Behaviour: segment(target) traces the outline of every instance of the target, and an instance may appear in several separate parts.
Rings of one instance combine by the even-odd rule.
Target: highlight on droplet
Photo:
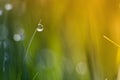
[[[37,29],[38,32],[42,32],[44,29],[42,24],[40,23],[39,22]]]

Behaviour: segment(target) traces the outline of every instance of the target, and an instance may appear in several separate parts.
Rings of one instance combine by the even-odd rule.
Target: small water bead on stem
[[[42,24],[40,22],[37,27],[37,31],[40,32],[42,32],[44,29]]]
[[[6,4],[5,5],[5,9],[8,11],[12,10],[13,7],[12,4],[8,3]]]
[[[30,39],[30,41],[27,47],[25,54],[24,60],[26,60],[28,53],[29,49],[34,38],[36,34],[36,32],[42,32],[43,30],[44,29],[42,24],[41,23],[41,19],[38,24],[37,28],[35,28],[35,30],[32,35]]]

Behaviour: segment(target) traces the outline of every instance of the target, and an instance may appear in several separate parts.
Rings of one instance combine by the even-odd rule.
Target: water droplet
[[[85,62],[81,62],[77,64],[76,69],[76,70],[79,74],[84,75],[87,71],[87,64],[86,66]]]
[[[39,23],[37,29],[38,32],[42,32],[44,30],[43,25]]]
[[[0,16],[2,16],[3,12],[4,11],[0,10]]]
[[[5,5],[5,9],[8,11],[12,10],[13,7],[12,4],[8,3]]]
[[[22,39],[20,34],[14,34],[13,39],[18,42],[18,41],[22,41],[20,40]]]

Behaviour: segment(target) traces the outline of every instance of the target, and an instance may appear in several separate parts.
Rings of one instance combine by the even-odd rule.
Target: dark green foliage
[[[24,55],[25,53],[24,48],[22,44],[22,42],[17,42],[16,44],[16,42],[11,39],[13,38],[9,38],[9,35],[12,35],[10,34],[8,34],[8,30],[6,26],[0,26],[1,30],[0,28],[0,80],[28,80],[28,77],[25,77],[29,75],[28,74],[26,69],[26,65],[24,61],[23,62]]]

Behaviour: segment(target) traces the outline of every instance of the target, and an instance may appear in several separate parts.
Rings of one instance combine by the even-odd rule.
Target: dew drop
[[[8,11],[12,10],[13,7],[12,4],[8,3],[5,5],[5,9]]]
[[[4,11],[0,10],[0,16],[2,16],[3,12]]]
[[[37,29],[38,32],[42,32],[44,30],[43,25],[39,23]]]

